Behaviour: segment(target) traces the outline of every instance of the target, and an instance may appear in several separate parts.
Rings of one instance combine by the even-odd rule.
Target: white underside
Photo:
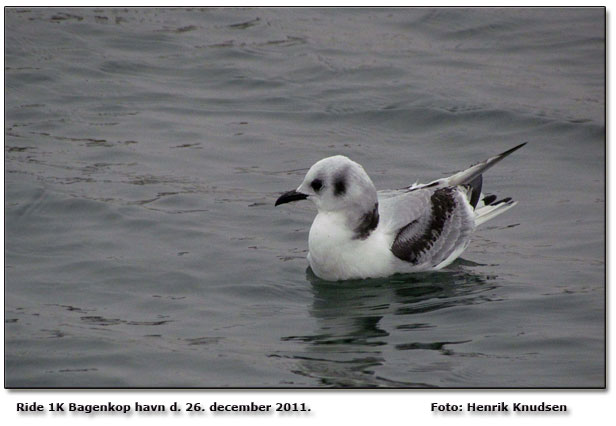
[[[318,277],[330,281],[384,277],[399,273],[417,272],[431,270],[438,270],[450,264],[463,252],[467,244],[458,248],[447,259],[436,266],[429,264],[412,264],[402,260],[393,255],[391,248],[395,235],[384,232],[382,227],[377,227],[366,240],[353,239],[353,233],[344,225],[344,218],[341,214],[332,212],[318,214],[313,222],[309,235],[309,251],[308,260],[313,271]]]
[[[312,225],[309,235],[309,251],[308,260],[313,271],[318,277],[330,281],[384,277],[399,273],[404,273],[439,270],[449,265],[463,253],[470,243],[470,238],[460,243],[447,258],[436,265],[432,263],[414,264],[399,259],[392,253],[391,248],[395,235],[384,228],[383,222],[364,240],[353,238],[355,234],[346,226],[344,214],[336,212],[319,212]],[[515,203],[507,205],[503,204],[495,206],[482,206],[472,213],[472,207],[468,205],[469,212],[475,216],[475,225],[479,225],[511,208]]]

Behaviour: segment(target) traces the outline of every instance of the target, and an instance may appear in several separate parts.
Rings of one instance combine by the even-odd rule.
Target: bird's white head
[[[378,201],[377,192],[373,183],[361,165],[342,155],[337,155],[320,160],[311,167],[300,186],[296,189],[281,195],[276,202],[276,205],[304,199],[308,199],[314,202],[319,212],[327,213],[332,212],[338,212],[343,214],[347,217],[349,226],[354,228],[367,221],[369,226],[376,225],[378,221]]]
[[[377,201],[376,190],[371,180],[361,165],[342,155],[337,155],[320,160],[311,167],[297,191],[308,195],[308,199],[314,202],[319,211],[327,212],[353,209],[358,211],[371,210]]]

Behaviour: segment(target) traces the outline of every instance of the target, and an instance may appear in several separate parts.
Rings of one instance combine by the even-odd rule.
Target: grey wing
[[[466,246],[475,227],[474,214],[468,200],[468,194],[457,187],[446,187],[434,190],[422,189],[384,200],[383,212],[388,218],[388,229],[395,235],[391,248],[392,253],[400,259],[413,264],[435,267],[450,257],[454,252],[463,250]]]
[[[378,191],[379,211],[383,224],[389,232],[397,232],[401,228],[405,226],[428,213],[431,208],[431,200],[432,191],[426,190],[412,190],[405,189],[401,190]]]

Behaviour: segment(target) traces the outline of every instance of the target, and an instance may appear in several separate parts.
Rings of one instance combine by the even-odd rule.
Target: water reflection
[[[459,262],[454,270],[446,272],[399,275],[383,279],[358,280],[334,283],[321,280],[308,269],[307,280],[312,284],[313,300],[311,315],[317,321],[314,333],[302,336],[286,336],[283,340],[305,343],[305,350],[301,353],[295,353],[289,356],[300,361],[295,373],[317,379],[320,386],[357,387],[395,386],[400,387],[434,387],[434,384],[413,381],[413,371],[423,368],[413,361],[415,350],[435,350],[446,356],[450,354],[452,345],[468,342],[472,339],[457,335],[456,339],[439,339],[438,326],[431,321],[428,313],[457,306],[480,303],[491,300],[485,293],[495,288],[494,278],[470,272],[467,264]],[[389,377],[381,372],[397,371],[396,376]],[[404,360],[405,364],[392,368],[392,364]],[[405,355],[401,357],[401,351],[405,351]]]

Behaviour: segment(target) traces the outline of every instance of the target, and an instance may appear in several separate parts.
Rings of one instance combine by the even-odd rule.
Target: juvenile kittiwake
[[[311,167],[299,188],[280,195],[275,205],[306,199],[315,202],[318,212],[310,229],[308,260],[312,270],[319,278],[331,281],[383,277],[398,273],[438,270],[448,266],[466,249],[477,226],[518,204],[510,198],[499,200],[493,195],[482,195],[482,174],[496,163],[526,144],[524,143],[446,178],[439,179],[426,184],[416,184],[397,190],[377,191],[372,181],[361,165],[342,155],[337,155],[320,160]]]

